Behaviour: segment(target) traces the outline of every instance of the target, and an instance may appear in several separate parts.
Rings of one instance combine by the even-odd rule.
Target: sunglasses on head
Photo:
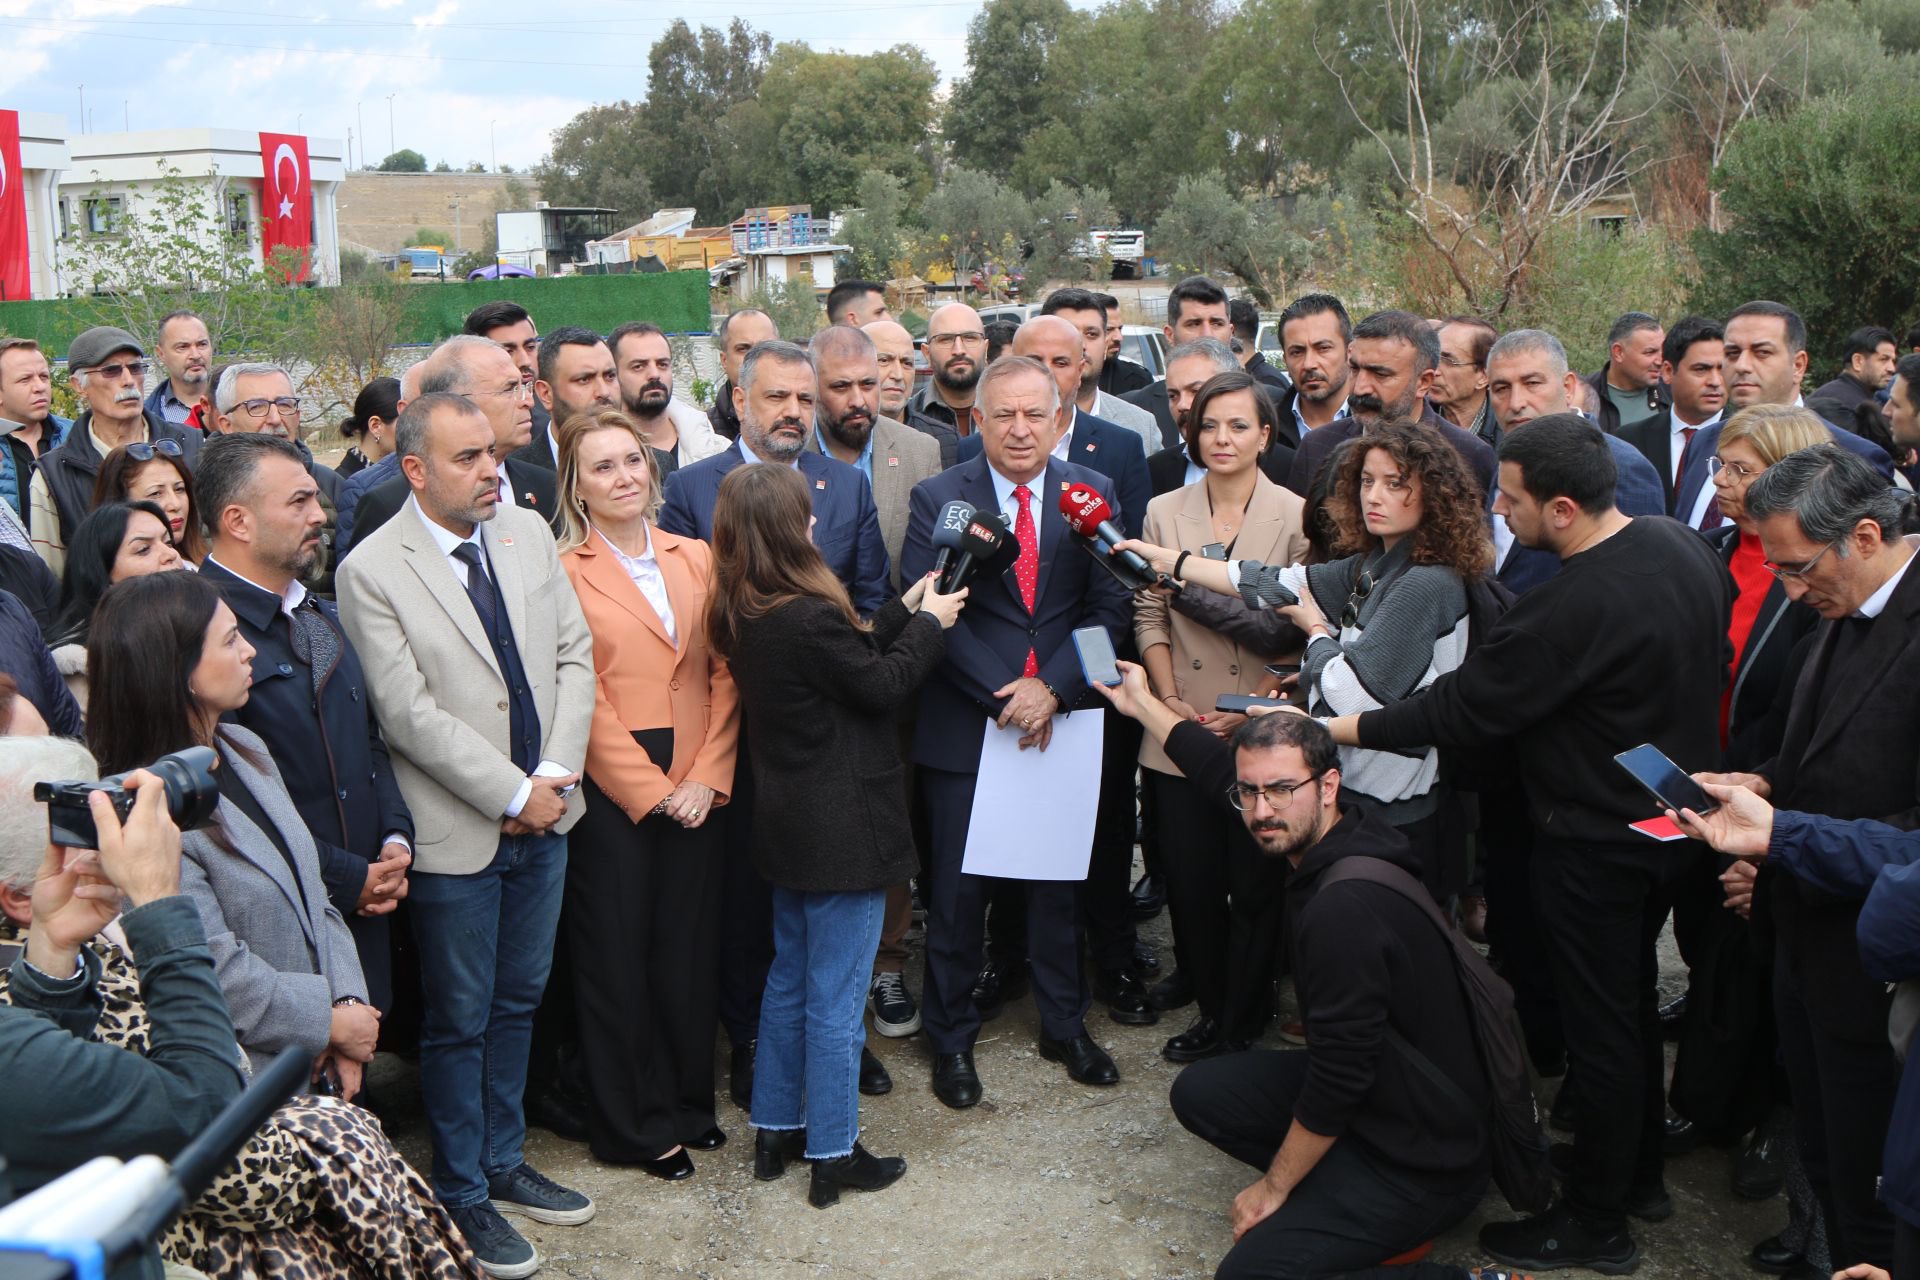
[[[125,446],[127,455],[137,461],[146,462],[153,460],[156,455],[177,459],[183,457],[183,450],[178,442],[170,439],[163,439],[155,442],[135,442]]]

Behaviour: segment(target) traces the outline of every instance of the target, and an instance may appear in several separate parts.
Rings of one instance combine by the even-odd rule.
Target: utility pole
[[[364,125],[364,118],[361,101],[356,100],[356,113],[361,153],[361,169],[367,168],[364,156],[366,132]]]
[[[394,122],[394,103],[395,93],[386,95],[389,106],[390,122],[390,156],[396,150]]]
[[[78,86],[79,94],[79,123],[82,133],[86,132],[87,126],[87,118],[84,95],[84,82]]]
[[[353,170],[354,166],[353,162],[354,132],[351,126],[347,130],[347,166],[349,171]]]
[[[490,138],[490,149],[493,173],[497,174],[499,170],[497,159],[497,143],[495,139],[495,128],[498,120],[490,120],[489,134]]]
[[[130,133],[130,100],[123,98],[123,128]]]

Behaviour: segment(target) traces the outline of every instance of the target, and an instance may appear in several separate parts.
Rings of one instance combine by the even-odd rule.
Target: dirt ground
[[[1153,1027],[1119,1027],[1096,1005],[1088,1026],[1121,1067],[1122,1084],[1112,1089],[1081,1088],[1034,1050],[1038,1019],[1025,999],[986,1027],[976,1055],[986,1098],[972,1111],[952,1112],[933,1098],[925,1038],[870,1041],[895,1077],[891,1095],[862,1100],[863,1143],[878,1154],[904,1154],[910,1166],[902,1182],[874,1196],[849,1193],[827,1211],[808,1206],[804,1166],[769,1184],[751,1177],[752,1130],[721,1089],[720,1120],[731,1141],[718,1152],[695,1154],[696,1176],[675,1185],[595,1163],[584,1147],[534,1129],[528,1156],[541,1171],[594,1197],[599,1215],[583,1228],[546,1227],[517,1220],[547,1262],[541,1275],[603,1278],[688,1276],[711,1280],[969,1280],[1163,1280],[1209,1276],[1231,1242],[1228,1206],[1254,1174],[1183,1131],[1167,1108],[1167,1090],[1178,1069],[1158,1055],[1164,1038],[1184,1028],[1192,1010],[1175,1011]],[[1752,1276],[1744,1261],[1751,1244],[1785,1225],[1785,1201],[1737,1201],[1728,1189],[1727,1152],[1704,1148],[1668,1163],[1668,1185],[1678,1211],[1665,1224],[1635,1227],[1646,1258],[1637,1274],[1648,1278]],[[389,1129],[409,1158],[426,1168],[427,1142],[406,1064],[383,1054],[373,1078],[394,1109]],[[1511,1216],[1495,1194],[1436,1246],[1435,1259],[1478,1265],[1475,1235],[1481,1222]],[[1663,951],[1663,983],[1677,993],[1683,976],[1669,937]],[[1165,914],[1143,929],[1172,963]],[[918,991],[918,937],[908,981]]]

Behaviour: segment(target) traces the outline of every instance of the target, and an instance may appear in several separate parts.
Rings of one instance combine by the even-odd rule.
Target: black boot
[[[813,1162],[809,1201],[815,1208],[825,1208],[837,1203],[841,1187],[861,1191],[876,1191],[889,1186],[903,1176],[906,1169],[906,1161],[900,1157],[875,1157],[856,1141],[853,1151],[849,1155]]]
[[[754,1175],[757,1180],[770,1181],[783,1177],[788,1159],[799,1159],[805,1154],[805,1130],[783,1130],[761,1129],[756,1131]]]

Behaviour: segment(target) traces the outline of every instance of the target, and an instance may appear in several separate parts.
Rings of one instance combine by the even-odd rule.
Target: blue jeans
[[[865,1042],[863,1010],[884,916],[886,891],[801,893],[775,886],[772,891],[775,954],[762,1003],[751,1112],[755,1128],[781,1130],[806,1129],[806,1158],[825,1159],[851,1154],[858,1135],[858,1082],[861,1051]]]
[[[420,1041],[421,1093],[433,1143],[432,1182],[443,1205],[463,1208],[488,1199],[487,1178],[520,1166],[525,1129],[522,1097],[526,1085],[533,1015],[548,981],[560,912],[567,859],[565,836],[501,836],[493,863],[466,876],[413,872],[408,900],[419,953],[423,1000]]]

